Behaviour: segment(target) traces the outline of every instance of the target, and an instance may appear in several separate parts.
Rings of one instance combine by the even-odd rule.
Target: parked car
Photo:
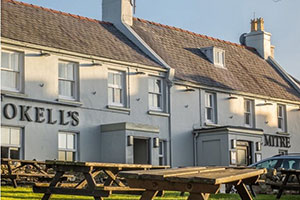
[[[270,169],[276,169],[276,170],[280,168],[289,169],[300,169],[300,153],[294,153],[292,154],[282,155],[278,155],[264,159],[256,163],[249,165],[249,167],[263,168]]]

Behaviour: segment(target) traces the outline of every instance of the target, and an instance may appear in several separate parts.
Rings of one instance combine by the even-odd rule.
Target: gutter
[[[275,59],[269,56],[267,60],[267,62],[268,62],[289,82],[296,91],[300,94],[300,88],[296,81],[281,67],[279,63],[275,61]]]
[[[194,162],[194,166],[198,166],[198,161],[197,156],[198,158],[197,154],[198,150],[197,145],[198,147],[197,140],[199,136],[199,133],[194,132],[193,137],[193,148]]]

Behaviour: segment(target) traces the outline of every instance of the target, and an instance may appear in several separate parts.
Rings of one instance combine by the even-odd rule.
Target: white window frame
[[[152,76],[148,78],[148,102],[149,110],[158,111],[163,111],[164,109],[164,83],[162,78]],[[160,107],[151,105],[154,102],[150,102],[150,94],[153,98],[155,96],[159,96],[159,103]],[[160,81],[160,92],[158,91],[150,91],[150,83],[154,83],[153,84],[152,88],[155,88],[156,81]],[[154,100],[154,98],[151,99]]]
[[[20,135],[19,136],[19,140],[20,140],[18,145],[9,143],[9,144],[2,143],[2,140],[1,143],[1,147],[7,147],[8,149],[8,158],[11,158],[10,153],[10,149],[13,148],[18,148],[19,150],[19,159],[23,159],[23,128],[19,127],[9,126],[1,126],[1,128],[3,127],[11,129],[16,129],[18,130]],[[9,135],[9,140],[11,141],[11,133]],[[0,131],[2,132],[2,130]],[[0,133],[2,134],[4,133]]]
[[[17,53],[19,54],[19,58],[18,60],[19,64],[19,68],[18,71],[14,71],[13,69],[3,68],[2,65],[2,58],[1,60],[1,67],[0,65],[1,72],[1,74],[3,70],[4,71],[13,72],[18,74],[17,78],[16,82],[17,80],[16,88],[4,87],[1,83],[1,89],[4,90],[13,92],[17,92],[19,93],[23,91],[23,87],[24,73],[24,53],[22,52],[12,50],[2,49],[1,51],[1,55],[3,53],[2,52],[9,53]],[[2,57],[2,55],[0,56]]]
[[[58,91],[59,97],[60,99],[73,100],[79,100],[79,67],[78,63],[70,61],[60,60],[58,62]],[[67,63],[72,63],[73,65],[73,80],[72,80],[62,77],[59,76],[59,69],[60,63],[69,64]],[[67,81],[72,83],[73,87],[73,91],[74,91],[72,96],[69,96],[61,95],[59,91],[59,82],[62,81]]]
[[[277,104],[277,125],[279,130],[283,132],[287,132],[287,117],[286,106],[281,104]],[[280,114],[279,109],[281,108],[282,110],[282,116],[280,116]],[[281,121],[281,127],[280,129],[280,125],[279,121]]]
[[[214,47],[213,50],[213,56],[214,64],[221,67],[225,67],[225,51],[221,49]]]
[[[255,126],[255,113],[254,100],[248,99],[244,99],[244,123],[246,127],[254,128]],[[249,118],[250,122],[248,125],[246,122],[246,116],[249,115]],[[247,111],[247,102],[251,103],[250,104],[250,111]]]
[[[71,152],[75,154],[73,157],[74,160],[72,161],[77,161],[78,159],[78,133],[71,132],[67,131],[59,131],[58,134],[58,157],[57,157],[59,160],[59,152],[62,151],[65,153],[65,158],[67,158],[66,154],[67,152]],[[70,135],[74,136],[74,149],[67,148],[68,139],[67,138],[69,137],[66,137],[66,148],[60,148],[59,145],[59,138],[60,134],[65,134],[66,136]]]
[[[167,165],[166,150],[166,144],[167,144],[165,140],[159,140],[159,147],[158,151],[159,165]],[[162,163],[160,162],[162,159]],[[162,150],[162,152],[159,151]]]
[[[107,77],[108,89],[108,93],[109,95],[109,89],[111,88],[113,92],[111,97],[108,95],[108,105],[123,107],[126,107],[127,100],[126,95],[127,82],[126,79],[126,72],[124,71],[122,71],[110,69],[109,68]],[[115,84],[114,80],[114,77],[113,80],[114,83],[109,83],[109,73],[120,75],[121,79],[121,85],[119,85]],[[114,91],[116,90],[121,90],[120,101],[121,103],[114,101]]]
[[[216,93],[209,92],[205,92],[205,122],[215,124],[217,124],[217,108]],[[208,110],[211,109],[212,119],[209,119],[207,118],[208,114]],[[208,105],[208,101],[206,101],[210,98],[208,97],[212,97],[212,105]]]

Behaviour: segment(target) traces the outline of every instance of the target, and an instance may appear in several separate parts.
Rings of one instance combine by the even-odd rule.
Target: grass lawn
[[[5,186],[1,188],[1,199],[4,200],[40,200],[43,194],[39,194],[33,193],[31,188],[29,187],[20,187],[16,188]],[[94,198],[90,197],[79,196],[63,195],[52,195],[52,200],[69,200],[73,199],[78,200],[91,200]],[[180,192],[166,192],[165,196],[163,197],[158,197],[154,199],[160,200],[158,199],[165,200],[186,200],[187,198],[187,194],[183,197],[179,196]],[[210,200],[231,200],[240,199],[238,195],[234,194],[219,194],[215,195],[211,195],[211,196]],[[107,198],[104,199],[106,200],[135,200],[139,199],[140,196],[127,195],[112,195],[111,197]],[[283,195],[281,199],[282,200],[300,200],[300,195]],[[260,195],[255,199],[260,200],[274,200],[276,196],[272,195]]]

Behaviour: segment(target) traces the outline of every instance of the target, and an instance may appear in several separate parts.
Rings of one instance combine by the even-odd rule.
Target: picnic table
[[[80,195],[87,196],[93,196],[95,200],[102,200],[102,197],[107,197],[113,193],[123,193],[140,194],[145,190],[138,188],[129,188],[125,183],[118,175],[119,171],[138,170],[147,170],[152,168],[159,169],[164,169],[169,166],[154,166],[146,164],[131,164],[109,163],[83,162],[54,161],[53,161],[46,161],[46,166],[55,169],[55,175],[50,183],[36,183],[33,187],[33,191],[36,193],[44,193],[42,200],[48,200],[52,194]],[[61,178],[65,173],[71,173],[70,172],[77,173],[83,175],[81,180],[77,183],[62,183]],[[97,183],[95,177],[101,173],[107,174],[107,179],[102,183]]]
[[[284,177],[282,181],[283,182],[274,182],[270,183],[272,189],[279,189],[279,191],[276,197],[276,199],[280,199],[282,195],[284,190],[295,190],[300,192],[300,170],[290,169],[281,169],[279,170],[278,170]],[[297,182],[293,182],[291,179],[296,176]]]
[[[133,188],[144,188],[145,190],[139,200],[152,200],[156,195],[158,191],[165,190],[186,192],[190,193],[188,200],[205,200],[209,198],[210,194],[214,194],[218,192],[221,184],[229,183],[234,184],[240,196],[244,200],[252,200],[252,198],[246,187],[246,185],[254,184],[262,174],[266,173],[266,169],[241,168],[219,167],[189,167],[185,168],[177,168],[160,170],[144,171],[135,171],[121,172],[120,176],[126,178],[128,185]]]
[[[1,161],[1,179],[9,179],[13,182],[12,183],[15,188],[17,187],[17,182],[21,177],[26,178],[40,178],[51,179],[53,176],[53,174],[48,174],[45,168],[45,162],[41,161],[31,160],[22,160],[10,159],[2,158]]]

